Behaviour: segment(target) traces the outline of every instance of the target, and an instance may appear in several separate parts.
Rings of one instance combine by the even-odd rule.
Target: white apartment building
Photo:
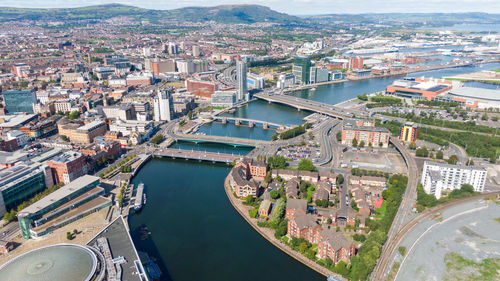
[[[471,184],[476,192],[483,192],[486,180],[487,172],[485,168],[477,166],[470,166],[454,165],[443,163],[425,161],[421,178],[421,182],[426,193],[435,195],[437,199],[439,199],[443,190],[451,191],[456,189],[460,189],[463,184]]]
[[[169,92],[165,91],[159,91],[157,95],[157,96],[154,97],[154,118],[156,122],[163,121],[170,121],[171,119],[171,97]]]

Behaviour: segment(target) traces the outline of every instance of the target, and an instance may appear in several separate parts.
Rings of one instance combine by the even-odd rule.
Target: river
[[[317,281],[327,279],[287,255],[263,238],[237,213],[229,202],[224,191],[223,182],[229,171],[229,166],[180,160],[169,160],[153,159],[147,163],[133,180],[134,185],[142,181],[146,185],[147,203],[139,215],[132,214],[129,220],[130,229],[138,250],[144,250],[157,259],[163,273],[162,280],[188,281],[214,280],[223,281],[265,280],[274,281],[278,280]],[[146,225],[151,233],[148,239],[142,241],[138,230]]]
[[[158,261],[163,273],[162,280],[188,281],[195,280],[271,280],[325,280],[325,278],[281,252],[252,229],[230,205],[223,188],[223,181],[229,171],[229,166],[180,160],[153,159],[146,164],[132,181],[135,185],[142,181],[146,184],[147,203],[140,214],[132,214],[129,219],[132,236],[138,249],[146,251]],[[294,93],[298,96],[328,103],[335,104],[355,97],[359,94],[381,91],[400,76],[321,86],[315,91],[305,91]],[[244,118],[248,118],[285,124],[300,124],[310,112],[300,111],[283,105],[271,104],[261,101],[256,101],[237,109],[235,113],[226,115]],[[206,133],[266,139],[273,130],[264,130],[260,127],[249,128],[236,126],[231,124],[224,125],[216,123],[200,129]],[[228,153],[247,154],[251,149],[212,144],[176,143],[173,148],[213,151]],[[468,67],[442,70],[411,74],[410,76],[440,77],[489,69],[500,68],[500,63],[476,67]],[[138,230],[145,225],[152,234],[148,239],[142,241]]]

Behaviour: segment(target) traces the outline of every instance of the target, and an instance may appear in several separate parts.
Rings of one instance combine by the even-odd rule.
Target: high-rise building
[[[201,56],[200,55],[200,47],[197,45],[193,45],[192,48],[192,56],[197,57]]]
[[[143,56],[147,58],[151,56],[151,51],[150,47],[143,47]]]
[[[310,74],[311,60],[307,57],[295,57],[293,66],[292,71],[295,77],[296,83],[307,84],[309,84]]]
[[[174,42],[169,42],[168,46],[168,50],[167,48],[169,54],[172,55],[177,54],[179,53],[179,49],[178,45]]]
[[[363,57],[355,56],[357,57],[352,57],[350,61],[350,66],[349,64],[350,69],[362,69],[364,65],[364,61]]]
[[[247,77],[247,66],[246,62],[241,61],[237,61],[236,65],[237,75],[237,79],[238,99],[239,101],[248,100]]]
[[[252,73],[248,73],[247,78],[247,84],[250,89],[261,89],[265,87],[265,78],[256,74]]]
[[[407,122],[401,127],[400,134],[400,140],[402,140],[404,142],[412,142],[416,141],[418,132],[417,126],[412,122]]]
[[[425,161],[421,178],[421,182],[426,193],[435,195],[438,200],[441,196],[442,190],[446,190],[450,191],[461,188],[463,184],[471,184],[476,192],[483,192],[486,180],[487,172],[484,167],[474,166],[469,166],[453,165],[444,163]]]
[[[170,121],[171,119],[171,103],[170,101],[171,97],[169,92],[168,91],[162,90],[163,91],[159,91],[157,95],[154,99],[154,115],[155,121],[159,122],[160,121]]]
[[[328,69],[327,68],[315,67],[311,67],[310,70],[310,78],[309,82],[312,84],[316,83],[320,83],[329,81],[330,77],[330,74]]]

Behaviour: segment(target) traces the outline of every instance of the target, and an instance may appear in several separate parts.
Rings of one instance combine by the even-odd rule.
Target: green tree
[[[352,142],[352,146],[355,147],[359,146],[358,145],[358,142],[356,138],[353,138]]]
[[[429,152],[425,146],[416,150],[416,156],[423,157],[427,157],[429,154]]]
[[[487,121],[489,118],[487,114],[485,113],[484,113],[481,118],[483,121]]]
[[[306,159],[304,158],[302,159],[301,159],[298,165],[298,169],[304,171],[316,171],[316,168],[310,159]]]
[[[279,193],[275,190],[271,190],[270,193],[270,197],[273,199],[277,199],[279,197]]]
[[[342,134],[339,130],[339,132],[337,132],[336,137],[336,138],[339,143],[342,139]]]
[[[365,146],[365,142],[364,141],[360,141],[358,145],[360,147],[364,147]]]
[[[339,261],[335,266],[333,271],[336,273],[341,275],[345,277],[349,272],[348,268],[347,267],[347,263],[343,262],[345,261]]]
[[[458,161],[459,160],[457,155],[452,155],[448,158],[447,162],[450,164],[454,164],[453,165],[457,163]]]
[[[68,118],[71,120],[72,120],[76,119],[80,117],[80,112],[76,110],[74,111],[73,111],[69,114]]]
[[[272,176],[271,171],[268,171],[265,176],[264,178],[264,182],[267,184],[269,184],[272,180]]]
[[[409,149],[413,150],[417,149],[415,148],[417,147],[415,142],[411,142],[409,145]]]
[[[73,238],[72,234],[70,233],[72,232],[67,232],[67,237],[66,235],[67,239],[68,240],[72,240]]]
[[[247,195],[245,198],[245,202],[249,204],[253,203],[254,201],[254,197],[251,195]]]
[[[339,185],[343,183],[344,182],[344,178],[342,174],[338,174],[336,178],[336,182],[338,186]]]
[[[436,159],[443,159],[444,155],[442,150],[439,150],[436,154]]]

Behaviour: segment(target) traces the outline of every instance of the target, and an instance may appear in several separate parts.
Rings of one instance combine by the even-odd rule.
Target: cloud
[[[415,12],[477,12],[500,13],[500,0],[346,0],[256,0],[252,1],[244,0],[179,0],[175,1],[171,0],[0,0],[0,6],[44,8],[73,7],[114,3],[119,3],[153,9],[172,9],[189,6],[211,6],[225,4],[258,4],[266,6],[278,11],[294,15],[313,14],[352,13],[371,13],[406,12],[410,13]]]

